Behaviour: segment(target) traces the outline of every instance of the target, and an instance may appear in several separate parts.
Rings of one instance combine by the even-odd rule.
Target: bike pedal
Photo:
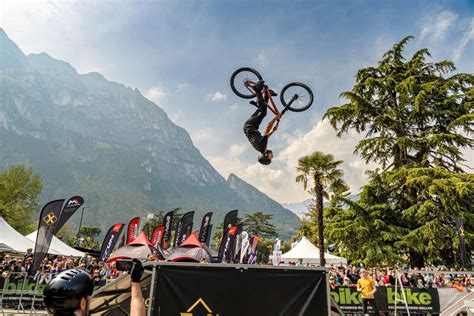
[[[253,106],[258,107],[257,103],[254,101],[253,101],[248,102],[252,105],[255,105]]]

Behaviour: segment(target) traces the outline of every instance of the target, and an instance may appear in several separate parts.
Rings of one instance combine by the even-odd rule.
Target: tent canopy
[[[148,246],[153,247],[153,245],[148,239],[144,232],[141,232],[137,238],[136,238],[131,242],[127,245],[144,245]]]
[[[0,216],[0,242],[13,249],[13,252],[21,253],[25,253],[28,248],[35,249],[35,242],[29,239],[18,232],[12,227]],[[49,254],[58,255],[60,252],[53,250],[55,249],[51,247],[48,252]]]
[[[62,255],[67,256],[81,257],[85,254],[84,253],[73,248],[66,244],[55,236],[53,236],[50,247],[51,248],[58,252]],[[26,236],[27,238],[35,243],[38,230]]]
[[[143,245],[137,244],[139,245],[126,245],[118,249],[111,254],[107,260],[107,263],[111,263],[119,259],[133,259],[135,258],[143,261],[147,259],[152,252],[153,248],[147,245]]]
[[[205,259],[209,262],[213,261],[212,260],[210,252],[200,243],[195,233],[191,233],[186,239],[178,248],[174,249],[167,258],[167,261],[180,262],[200,262]]]
[[[302,237],[301,241],[296,244],[294,248],[282,255],[282,259],[285,263],[297,261],[302,258],[304,263],[319,264],[320,257],[319,254],[319,249],[314,245],[306,238]],[[326,264],[347,264],[347,259],[329,254],[325,253]]]

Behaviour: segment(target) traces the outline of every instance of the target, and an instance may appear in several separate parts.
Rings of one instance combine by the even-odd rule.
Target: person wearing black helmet
[[[249,141],[256,150],[260,152],[258,159],[259,163],[265,165],[269,165],[273,157],[273,152],[269,149],[267,147],[269,137],[277,130],[281,114],[276,115],[268,124],[264,131],[263,135],[260,133],[259,128],[267,113],[267,104],[268,100],[265,100],[261,92],[265,81],[261,80],[255,84],[254,89],[256,93],[257,102],[252,104],[256,104],[258,108],[244,124],[243,130]],[[276,93],[270,90],[272,95],[276,97]],[[273,128],[276,121],[277,123]]]
[[[92,277],[86,271],[75,269],[70,269],[60,273],[45,286],[43,293],[43,300],[49,315],[62,316],[85,316],[89,315],[89,310],[90,298],[92,294],[94,286]],[[130,272],[131,278],[131,303],[130,316],[145,316],[145,307],[144,300],[139,282],[144,270],[139,260],[133,259],[134,264]]]

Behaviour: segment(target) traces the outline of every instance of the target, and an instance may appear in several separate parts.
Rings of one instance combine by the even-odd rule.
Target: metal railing
[[[47,283],[52,277],[51,273],[44,273],[38,274],[35,279],[23,272],[16,273],[13,272],[4,274],[0,278],[0,286],[1,290],[0,297],[0,310],[2,314],[6,314],[6,310],[13,310],[19,313],[36,313],[37,310],[43,310],[45,309],[42,296],[43,290]]]

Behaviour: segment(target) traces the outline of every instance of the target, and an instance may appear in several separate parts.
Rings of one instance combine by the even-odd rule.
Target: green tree
[[[384,55],[377,67],[366,67],[357,72],[355,85],[352,90],[341,93],[341,97],[349,101],[345,104],[330,108],[325,115],[336,130],[339,136],[352,129],[365,134],[365,138],[356,146],[355,151],[368,161],[379,163],[386,169],[395,168],[405,165],[414,165],[426,167],[442,166],[448,170],[460,172],[463,160],[460,148],[472,147],[474,141],[467,136],[472,132],[474,90],[473,89],[474,78],[473,74],[457,73],[451,76],[446,76],[455,70],[454,63],[446,60],[434,63],[425,61],[430,55],[427,49],[418,50],[407,62],[402,53],[405,46],[412,37],[408,36],[398,43]]]
[[[318,243],[320,250],[320,265],[325,267],[324,249],[325,251],[324,242],[323,207],[323,198],[329,199],[329,192],[338,192],[348,188],[343,179],[343,171],[337,168],[344,162],[334,160],[334,156],[317,151],[310,155],[302,157],[298,161],[296,182],[303,183],[304,190],[308,189],[310,182],[315,186],[307,191],[315,197],[315,205],[312,214],[310,210],[311,219],[316,219],[317,230],[318,234]],[[315,209],[316,214],[313,213]]]
[[[31,168],[21,165],[15,165],[5,172],[0,174],[0,215],[14,228],[23,234],[29,233],[35,229],[36,225],[32,221],[32,217],[38,209],[38,196],[42,188],[42,180],[40,174],[34,174]]]
[[[70,237],[66,240],[69,245],[78,246],[78,245],[84,248],[92,249],[96,250],[100,250],[101,246],[101,241],[97,241],[96,239],[101,233],[101,228],[94,226],[82,226],[79,231],[77,236]]]
[[[267,238],[277,237],[278,235],[275,229],[275,226],[270,222],[273,218],[273,214],[265,214],[262,212],[258,212],[251,214],[245,214],[242,222],[244,225],[244,229],[251,235],[255,233],[260,237]]]
[[[403,55],[403,49],[411,37],[406,37],[385,54],[377,66],[363,68],[357,72],[355,85],[351,91],[340,93],[349,102],[332,108],[325,114],[340,136],[351,129],[365,134],[365,139],[359,142],[354,151],[368,161],[377,162],[383,169],[370,172],[369,183],[363,187],[359,201],[353,202],[343,197],[336,199],[346,207],[335,205],[327,212],[328,224],[328,237],[335,240],[340,250],[350,259],[363,261],[367,264],[391,264],[406,259],[410,265],[419,267],[436,261],[453,262],[458,241],[453,224],[456,215],[461,215],[465,222],[466,237],[472,246],[472,229],[474,224],[472,204],[474,194],[472,174],[463,174],[464,159],[460,149],[473,147],[473,140],[469,136],[472,132],[474,97],[474,78],[473,74],[459,73],[449,75],[456,69],[451,61],[428,62],[429,53],[427,49],[418,50],[408,61]]]

